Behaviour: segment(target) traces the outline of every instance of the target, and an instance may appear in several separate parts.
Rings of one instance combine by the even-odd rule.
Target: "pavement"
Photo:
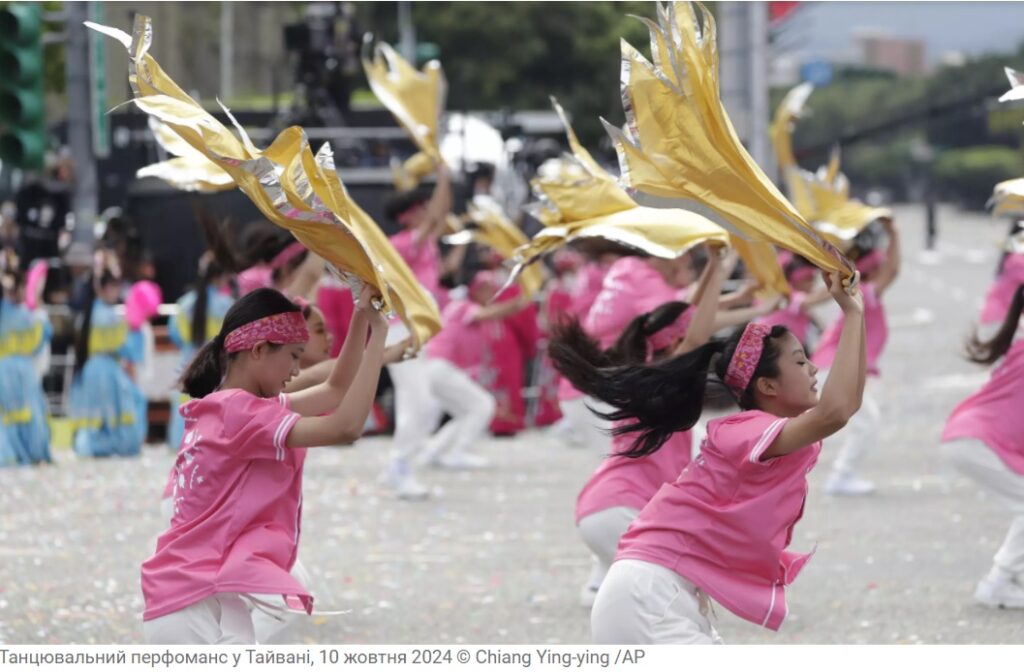
[[[829,498],[821,490],[835,444],[826,444],[819,467],[810,474],[810,495],[790,548],[817,552],[788,593],[790,616],[777,634],[740,620],[718,605],[715,626],[729,643],[1024,643],[1024,611],[991,610],[973,602],[972,592],[1009,526],[1010,515],[973,483],[947,472],[938,454],[940,431],[952,407],[986,380],[989,370],[963,360],[962,344],[993,274],[1006,222],[945,207],[939,213],[940,241],[935,253],[923,253],[923,207],[907,205],[896,212],[905,247],[904,272],[886,297],[891,333],[881,365],[883,422],[880,444],[866,457],[863,475],[875,481],[879,492],[868,498]],[[478,449],[495,466],[477,473],[425,472],[435,496],[424,503],[399,502],[377,484],[390,447],[390,437],[364,439],[352,448],[311,450],[307,461],[301,558],[313,577],[311,588],[321,609],[348,610],[345,615],[304,618],[281,641],[295,643],[589,643],[589,619],[577,596],[589,570],[589,557],[573,526],[574,497],[600,459],[596,451],[571,447],[548,431],[531,431],[510,439],[490,439]],[[94,460],[59,451],[55,466],[0,470],[0,643],[141,643],[139,564],[152,553],[160,529],[159,498],[174,456],[165,446],[148,446],[139,458]]]

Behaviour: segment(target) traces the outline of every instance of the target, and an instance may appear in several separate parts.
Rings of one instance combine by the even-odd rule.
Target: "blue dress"
[[[48,343],[52,335],[52,327],[44,314],[31,312],[26,306],[2,300],[0,304],[0,466],[15,464],[25,465],[51,461],[48,405],[33,359]]]
[[[196,290],[191,290],[182,296],[177,303],[177,314],[169,323],[169,336],[174,344],[182,351],[178,374],[182,374],[198,349],[192,342],[192,327],[193,309],[196,298]],[[220,331],[224,316],[235,300],[212,287],[207,287],[206,343]],[[185,393],[175,390],[172,394],[167,443],[170,449],[177,453],[184,431],[184,420],[179,412],[179,407],[191,398]]]
[[[74,422],[74,451],[82,456],[138,455],[146,436],[147,426],[147,403],[142,391],[122,368],[121,361],[142,362],[143,342],[140,332],[131,333],[123,317],[103,301],[96,299],[93,305],[89,338],[89,358],[72,383],[70,398],[70,416]]]

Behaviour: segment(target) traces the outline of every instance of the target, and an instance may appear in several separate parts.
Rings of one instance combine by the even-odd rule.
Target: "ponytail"
[[[79,375],[89,357],[89,345],[93,307],[96,300],[95,284],[97,280],[92,272],[88,277],[82,318],[74,344],[75,361],[73,371],[74,375]]]
[[[202,398],[215,391],[220,385],[226,372],[227,362],[236,357],[238,353],[228,354],[224,348],[225,338],[233,331],[247,324],[266,317],[286,312],[297,312],[301,309],[276,290],[267,288],[260,288],[244,296],[234,303],[225,315],[220,332],[197,352],[183,374],[181,380],[182,389],[193,398]]]
[[[1014,340],[1024,308],[1024,284],[1017,287],[1005,318],[998,332],[989,341],[982,341],[976,332],[969,340],[966,347],[968,360],[980,364],[992,364],[1008,352]]]
[[[182,387],[185,393],[194,398],[202,398],[213,392],[220,384],[223,378],[226,357],[223,347],[223,339],[219,333],[212,340],[201,347],[191,360],[181,379]]]
[[[201,262],[201,269],[194,290],[196,294],[192,312],[191,333],[191,341],[194,346],[201,346],[208,340],[206,331],[207,321],[209,288],[213,280],[223,275],[224,271],[215,259],[208,257]]]
[[[549,347],[549,354],[556,369],[581,391],[614,407],[614,412],[596,414],[609,421],[627,421],[611,431],[615,436],[637,432],[638,436],[629,450],[617,454],[629,457],[642,457],[657,451],[674,433],[692,428],[700,418],[708,374],[712,359],[725,348],[722,341],[712,341],[685,354],[650,364],[596,365],[593,350],[597,350],[595,343],[592,350],[577,349],[579,334],[573,334],[570,327],[557,329]]]
[[[577,321],[555,329],[549,348],[549,355],[556,369],[580,391],[617,409],[609,413],[594,413],[606,420],[625,423],[611,430],[615,436],[633,433],[638,435],[629,450],[616,454],[637,459],[655,453],[674,433],[691,429],[699,419],[703,408],[710,369],[714,366],[716,378],[711,381],[721,384],[743,332],[741,328],[727,340],[715,340],[681,355],[647,364],[633,362],[617,363],[580,329]],[[744,410],[756,407],[753,394],[754,382],[760,377],[778,377],[781,350],[774,341],[789,332],[787,328],[776,325],[766,337],[761,357],[747,388],[740,393],[737,401]]]

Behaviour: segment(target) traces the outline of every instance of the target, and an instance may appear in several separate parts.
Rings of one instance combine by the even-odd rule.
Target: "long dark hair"
[[[89,345],[93,307],[97,296],[96,289],[121,281],[120,277],[114,274],[108,269],[103,269],[97,279],[95,273],[90,273],[87,282],[85,299],[81,321],[76,336],[74,344],[75,362],[73,371],[74,375],[80,373],[90,356]]]
[[[676,301],[665,303],[649,312],[640,315],[630,321],[614,344],[607,349],[602,349],[596,341],[586,333],[578,320],[570,319],[556,328],[557,337],[564,347],[568,347],[593,367],[606,367],[642,363],[647,360],[647,340],[656,333],[669,326],[689,307],[688,303]]]
[[[967,356],[970,361],[981,364],[992,364],[1006,354],[1012,345],[1024,308],[1024,285],[1019,285],[1016,290],[1003,322],[998,332],[989,341],[982,341],[976,332],[967,342]]]
[[[237,353],[229,355],[224,351],[224,341],[227,335],[240,327],[265,317],[287,312],[298,312],[300,308],[275,289],[260,288],[244,296],[234,303],[225,315],[220,332],[198,351],[181,378],[182,389],[193,398],[202,398],[216,390],[223,378],[227,361],[236,357]]]
[[[655,453],[674,433],[692,428],[701,416],[709,372],[713,367],[719,383],[725,378],[726,371],[742,334],[740,329],[727,340],[713,340],[687,353],[647,364],[628,363],[616,365],[594,359],[587,346],[600,351],[591,338],[589,346],[581,345],[580,338],[590,339],[571,324],[555,330],[548,352],[556,369],[579,390],[614,407],[616,411],[596,414],[608,421],[626,421],[612,430],[613,435],[638,434],[629,450],[617,454],[637,458]],[[778,361],[781,351],[776,341],[789,332],[784,326],[774,326],[765,340],[764,349],[749,385],[738,395],[737,402],[744,410],[755,408],[752,383],[762,377],[777,377],[780,373]]]
[[[208,307],[208,288],[216,280],[224,275],[225,271],[212,255],[205,255],[200,261],[199,275],[193,289],[196,294],[192,312],[191,335],[191,341],[194,346],[200,346],[206,342],[207,338],[206,332]]]

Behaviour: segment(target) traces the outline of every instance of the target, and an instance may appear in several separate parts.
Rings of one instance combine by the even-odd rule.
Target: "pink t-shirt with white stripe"
[[[636,435],[630,434],[613,437],[613,455],[607,456],[582,489],[577,499],[575,515],[577,526],[584,517],[615,507],[625,507],[642,510],[662,485],[675,481],[691,460],[692,442],[692,432],[688,430],[673,434],[659,450],[649,455],[636,459],[615,454],[628,450]]]
[[[174,511],[170,527],[159,537],[155,554],[142,564],[142,587],[146,608],[142,619],[149,620],[177,611],[215,594],[225,592],[283,595],[288,603],[312,610],[312,596],[289,572],[295,561],[300,531],[303,465],[306,449],[286,447],[287,436],[301,416],[288,410],[288,396],[266,399],[236,388],[213,393],[189,402],[180,409],[185,419],[185,432],[172,477]]]
[[[711,421],[699,456],[690,463],[675,482],[662,486],[623,536],[615,559],[635,559],[662,565],[694,583],[715,600],[740,617],[773,630],[778,630],[787,614],[784,586],[791,584],[810,556],[786,550],[792,539],[793,530],[802,515],[808,487],[806,476],[816,462],[822,446],[819,442],[783,456],[761,461],[761,457],[789,421],[755,409]]]

